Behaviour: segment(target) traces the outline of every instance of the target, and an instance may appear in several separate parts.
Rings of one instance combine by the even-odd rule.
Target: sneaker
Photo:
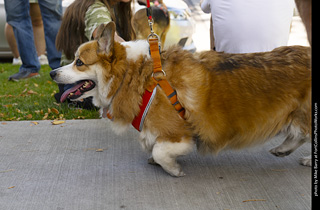
[[[48,65],[49,64],[48,61],[47,56],[43,54],[44,55],[40,55],[38,58],[40,65]]]
[[[22,61],[20,57],[16,58],[13,58],[12,65],[22,65]]]
[[[35,77],[40,77],[40,74],[39,73],[25,72],[19,72],[15,74],[11,76],[10,76],[8,80],[11,81],[19,81],[21,79],[25,79]]]

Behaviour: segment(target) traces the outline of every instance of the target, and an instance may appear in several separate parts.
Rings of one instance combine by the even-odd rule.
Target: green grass
[[[0,121],[37,120],[51,120],[58,119],[62,120],[67,119],[96,119],[100,117],[98,111],[72,108],[69,108],[67,103],[58,104],[52,95],[59,91],[56,83],[52,81],[49,75],[51,68],[47,65],[42,66],[40,70],[40,77],[33,78],[22,80],[18,82],[8,81],[9,76],[13,75],[19,71],[19,66],[15,66],[7,63],[0,63]]]

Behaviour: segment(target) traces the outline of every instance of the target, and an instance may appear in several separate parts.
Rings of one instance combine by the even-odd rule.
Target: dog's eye
[[[76,66],[81,66],[85,64],[79,59],[77,59],[76,62]]]

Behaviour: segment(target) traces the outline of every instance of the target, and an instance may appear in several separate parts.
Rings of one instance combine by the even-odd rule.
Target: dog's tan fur
[[[186,110],[185,119],[180,118],[159,86],[145,121],[141,141],[144,147],[151,151],[155,162],[161,165],[166,171],[175,176],[185,175],[175,161],[176,156],[186,154],[191,150],[195,138],[198,138],[199,148],[204,152],[217,152],[226,148],[238,149],[266,141],[279,133],[284,133],[288,135],[288,142],[293,139],[299,146],[306,141],[311,132],[311,88],[310,49],[306,47],[296,46],[278,48],[270,52],[246,54],[227,54],[210,51],[200,53],[195,55],[178,47],[173,47],[162,53],[162,63],[167,79],[177,92],[178,99]],[[97,84],[94,95],[94,103],[103,108],[108,107],[117,126],[127,127],[138,113],[143,93],[152,81],[153,64],[148,52],[140,55],[135,59],[130,59],[130,45],[120,44],[113,41],[114,24],[109,24],[105,28],[101,27],[99,40],[86,43],[79,48],[76,57],[82,60],[83,66],[78,67],[73,64],[72,71],[82,75],[86,75]],[[73,79],[65,79],[64,68],[58,70],[54,81],[68,83]],[[280,147],[271,153],[280,156],[286,155],[295,149],[284,149]]]

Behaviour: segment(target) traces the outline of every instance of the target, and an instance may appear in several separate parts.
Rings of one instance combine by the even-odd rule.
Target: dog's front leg
[[[159,138],[158,138],[153,148],[152,153],[153,158],[154,162],[158,164],[167,172],[171,175],[177,177],[184,176],[185,174],[182,170],[180,165],[177,163],[176,159],[178,156],[185,155],[192,151],[193,146],[193,142],[191,138],[189,139],[184,138],[179,142],[170,142],[170,141]]]

